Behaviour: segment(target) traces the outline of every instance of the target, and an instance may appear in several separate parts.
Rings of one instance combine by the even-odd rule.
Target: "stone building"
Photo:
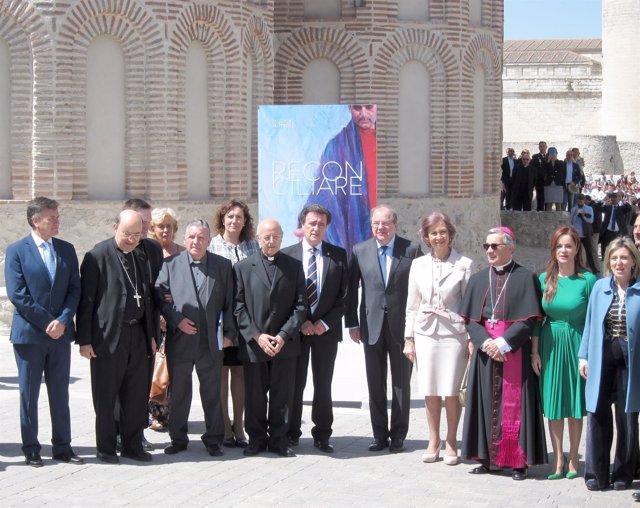
[[[542,139],[558,147],[561,155],[568,147],[579,146],[586,161],[585,171],[593,173],[626,173],[640,168],[640,96],[637,92],[637,84],[640,80],[640,68],[634,64],[640,45],[640,36],[637,27],[640,22],[640,4],[635,0],[602,0],[602,39],[527,40],[505,41],[503,55],[503,149],[508,147],[537,149],[537,142]]]
[[[185,218],[195,214],[210,216],[218,203],[233,196],[248,200],[254,208],[257,194],[256,107],[261,104],[378,103],[378,198],[399,208],[403,230],[414,239],[420,214],[435,207],[449,211],[460,230],[459,241],[466,252],[477,248],[486,226],[497,222],[498,165],[501,144],[502,0],[75,0],[0,0],[0,200],[9,222],[0,234],[0,264],[5,246],[25,232],[24,201],[41,194],[56,198],[64,205],[61,236],[75,242],[80,253],[109,234],[109,220],[126,197],[145,197],[155,204],[176,206]],[[469,214],[470,197],[476,213]]]

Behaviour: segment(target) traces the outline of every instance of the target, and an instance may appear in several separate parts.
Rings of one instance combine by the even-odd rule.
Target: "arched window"
[[[331,61],[325,58],[318,58],[310,62],[304,70],[303,79],[303,104],[338,104],[340,100],[340,74],[337,66]]]
[[[473,82],[473,103],[474,107],[473,114],[473,156],[474,178],[474,194],[479,195],[484,194],[484,181],[485,149],[486,145],[485,140],[485,103],[486,75],[485,70],[482,66],[478,66],[475,71]]]
[[[10,65],[10,51],[8,46],[4,40],[0,39],[0,199],[11,199],[12,197],[11,140],[11,88]]]
[[[209,155],[210,151],[209,140],[208,109],[207,66],[206,51],[200,42],[193,41],[187,50],[186,63],[185,92],[185,125],[187,176],[187,192],[190,199],[208,199],[210,195],[210,166]]]
[[[402,194],[409,195],[425,195],[430,192],[431,162],[431,129],[430,125],[431,109],[431,79],[428,71],[422,63],[415,61],[410,61],[403,66],[399,75],[399,109],[398,113],[399,123],[398,136],[399,172],[399,189]]]
[[[86,114],[86,152],[88,183],[88,198],[93,199],[122,199],[125,195],[126,138],[125,93],[125,63],[122,48],[118,41],[108,36],[98,36],[90,43],[87,53]]]

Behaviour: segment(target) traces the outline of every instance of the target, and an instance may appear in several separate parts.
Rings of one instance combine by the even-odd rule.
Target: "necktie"
[[[386,288],[387,280],[387,274],[386,263],[387,265],[386,252],[388,247],[389,246],[385,245],[380,247],[379,260],[382,278],[383,281]]]
[[[617,206],[613,205],[612,206],[612,211],[610,224],[609,229],[615,232],[617,229],[618,231],[616,218]]]
[[[317,284],[317,278],[316,249],[317,248],[313,247],[309,249],[310,255],[307,271],[307,275],[306,279],[308,300],[310,307],[313,309],[317,303],[318,299]]]
[[[50,277],[51,282],[53,282],[55,275],[55,260],[52,252],[51,245],[47,242],[43,242],[42,246],[44,254],[44,262]]]

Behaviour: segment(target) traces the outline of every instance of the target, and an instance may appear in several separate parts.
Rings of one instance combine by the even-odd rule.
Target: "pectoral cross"
[[[140,304],[141,296],[136,289],[135,293],[133,297],[136,300],[137,306],[139,309],[141,305]],[[492,327],[493,329],[493,326]]]
[[[490,319],[488,319],[489,324],[491,329],[494,329],[494,325],[499,321],[496,319],[495,320],[494,314],[492,314]]]

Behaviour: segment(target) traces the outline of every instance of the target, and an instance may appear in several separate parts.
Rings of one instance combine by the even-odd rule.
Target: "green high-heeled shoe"
[[[548,475],[548,480],[557,480],[561,479],[565,477],[566,471],[568,466],[567,462],[567,458],[563,453],[563,464],[560,473],[556,472],[553,473]]]
[[[568,471],[568,467],[567,466],[567,471],[565,475],[565,478],[571,480],[577,478],[579,475],[577,471]]]

